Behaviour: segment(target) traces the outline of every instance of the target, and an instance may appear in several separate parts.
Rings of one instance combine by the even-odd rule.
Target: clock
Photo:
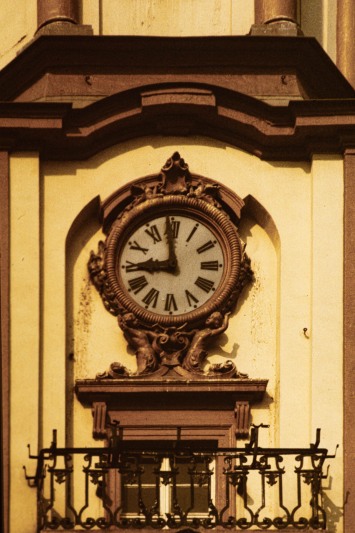
[[[164,327],[171,326],[181,326],[187,323],[192,326],[202,322],[213,312],[219,310],[226,305],[237,285],[240,272],[242,252],[241,243],[235,226],[223,211],[211,203],[196,197],[168,194],[152,198],[132,207],[120,218],[116,220],[112,227],[106,243],[106,267],[108,283],[120,308],[132,313],[143,322],[151,325],[158,324]]]

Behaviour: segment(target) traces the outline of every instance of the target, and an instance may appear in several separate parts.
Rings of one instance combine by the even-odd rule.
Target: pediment
[[[204,136],[230,144],[263,159],[274,160],[309,160],[313,153],[340,153],[353,143],[355,120],[355,99],[291,101],[287,106],[272,106],[252,97],[215,86],[203,84],[164,84],[144,86],[103,98],[79,110],[69,103],[47,102],[22,102],[0,103],[0,142],[4,149],[15,151],[25,150],[40,151],[42,159],[61,160],[84,160],[105,149],[122,142],[145,136]]]

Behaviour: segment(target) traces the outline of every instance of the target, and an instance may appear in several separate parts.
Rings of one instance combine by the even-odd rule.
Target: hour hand
[[[169,216],[167,216],[166,219],[166,231],[168,243],[169,250],[169,254],[168,261],[171,268],[175,269],[177,266],[177,259],[175,251],[175,244],[172,224],[171,224]]]
[[[125,267],[126,272],[133,272],[141,270],[147,271],[151,273],[163,270],[171,271],[171,266],[169,260],[160,261],[152,258],[141,262],[135,263],[128,261]]]

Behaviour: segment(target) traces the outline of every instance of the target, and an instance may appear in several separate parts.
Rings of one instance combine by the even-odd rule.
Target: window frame
[[[111,424],[119,424],[121,441],[136,442],[140,446],[146,444],[149,449],[154,442],[164,442],[171,445],[177,442],[193,442],[197,445],[201,442],[201,448],[206,448],[206,443],[215,442],[216,448],[231,448],[236,446],[235,415],[233,410],[221,410],[205,411],[197,410],[193,412],[184,410],[174,411],[167,410],[161,411],[144,411],[128,410],[120,411],[112,410],[109,414]],[[214,504],[217,508],[221,508],[225,500],[226,488],[226,481],[223,475],[223,458],[217,456],[215,460],[215,500]],[[122,479],[114,472],[109,472],[108,476],[107,491],[109,498],[113,503],[112,507],[120,501],[122,490]],[[233,503],[231,503],[231,513],[233,510]]]

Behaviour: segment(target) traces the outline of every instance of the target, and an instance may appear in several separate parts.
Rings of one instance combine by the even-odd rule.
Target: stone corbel
[[[102,439],[107,437],[107,407],[106,402],[93,402],[92,406],[93,422],[93,437],[96,439]]]
[[[236,438],[246,438],[249,436],[250,420],[250,405],[248,401],[237,401],[235,404],[235,410],[234,408],[236,423]]]

